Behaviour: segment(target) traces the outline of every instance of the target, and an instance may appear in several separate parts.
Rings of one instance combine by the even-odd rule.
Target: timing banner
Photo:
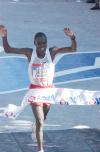
[[[99,105],[100,103],[100,91],[92,91],[76,89],[59,88],[44,88],[42,89],[31,89],[27,92],[22,101],[20,106],[15,106],[17,105],[10,104],[5,108],[4,115],[5,116],[9,118],[15,118],[23,111],[25,107],[35,102],[44,103],[56,104],[73,105]]]
[[[32,103],[35,102],[41,102],[55,104],[59,104],[76,105],[99,105],[100,103],[100,91],[92,91],[76,89],[59,88],[46,88],[42,89],[30,89],[24,98],[22,102],[24,105],[24,102]]]

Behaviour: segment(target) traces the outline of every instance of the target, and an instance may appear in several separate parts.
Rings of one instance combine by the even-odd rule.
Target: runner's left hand
[[[65,35],[69,36],[70,37],[74,35],[74,32],[69,28],[65,27],[64,30]]]

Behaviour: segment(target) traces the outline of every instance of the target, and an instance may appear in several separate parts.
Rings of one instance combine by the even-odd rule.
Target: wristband
[[[71,38],[71,40],[75,40],[75,35],[72,35]]]

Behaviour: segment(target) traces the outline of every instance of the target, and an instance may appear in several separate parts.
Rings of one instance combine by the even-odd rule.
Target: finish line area
[[[98,19],[100,16],[100,11],[90,11],[90,7],[92,7],[92,4],[88,4],[83,0],[82,3],[77,3],[76,0],[50,0],[52,1],[43,0],[43,4],[40,0],[0,0],[0,15],[1,23],[5,25],[8,29],[9,33],[9,40],[13,47],[14,46],[23,47],[21,46],[33,47],[33,36],[36,32],[41,31],[45,32],[48,37],[48,42],[50,47],[56,45],[57,47],[62,46],[69,45],[70,41],[63,35],[63,27],[66,26],[71,27],[75,31],[76,37],[78,44],[78,49],[76,54],[69,54],[66,56],[57,57],[55,61],[56,63],[56,72],[54,80],[54,83],[57,88],[63,88],[89,90],[91,91],[100,90],[100,84],[99,86],[100,78],[100,35],[99,37],[100,24]],[[29,85],[27,70],[28,64],[26,59],[24,56],[20,56],[13,54],[5,54],[2,50],[2,44],[0,39],[0,51],[1,49],[0,58],[0,74],[0,152],[4,151],[17,152],[37,152],[37,143],[31,140],[31,129],[32,125],[35,121],[32,112],[31,107],[27,106],[23,112],[15,119],[9,119],[3,116],[3,112],[8,104],[12,104],[19,106],[23,98],[27,92]],[[78,105],[56,104],[52,104],[46,120],[44,126],[44,136],[45,152],[51,152],[49,151],[58,152],[89,152],[94,151],[99,152],[100,148],[100,105]],[[99,101],[99,98],[96,100]]]

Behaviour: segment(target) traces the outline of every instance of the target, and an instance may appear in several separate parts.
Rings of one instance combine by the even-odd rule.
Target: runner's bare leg
[[[36,120],[36,136],[39,150],[43,150],[43,130],[44,116],[43,107],[41,106],[32,106],[32,110]]]

